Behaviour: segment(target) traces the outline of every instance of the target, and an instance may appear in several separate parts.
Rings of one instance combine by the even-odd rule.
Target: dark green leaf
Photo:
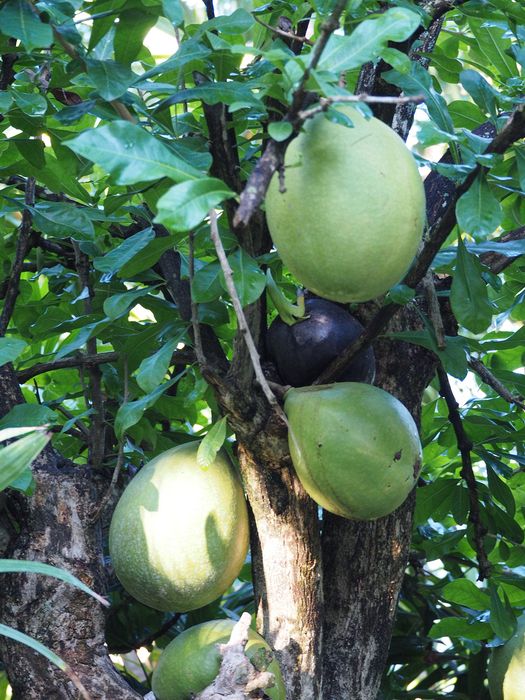
[[[490,598],[490,626],[498,637],[503,640],[507,640],[515,633],[517,625],[516,617],[509,602],[508,598],[504,590],[490,582],[489,586]],[[499,593],[500,589],[503,595],[503,602],[501,599]]]
[[[233,279],[242,307],[246,306],[256,301],[263,292],[266,286],[266,278],[265,274],[258,265],[256,261],[241,248],[239,248],[231,255],[228,258],[233,274]],[[220,278],[224,291],[228,290],[222,273]]]
[[[34,207],[30,207],[33,217],[33,221],[36,227],[42,232],[54,238],[73,238],[77,240],[90,239],[94,237],[94,227],[91,220],[82,208],[62,202],[40,202]]]
[[[487,286],[481,275],[482,268],[478,258],[467,251],[461,237],[458,241],[458,250],[457,263],[452,285],[450,297],[452,308],[457,319],[461,325],[474,333],[481,333],[488,327],[491,322],[494,310],[489,300]]]
[[[492,192],[484,176],[480,173],[474,181],[469,190],[460,197],[456,205],[456,215],[458,224],[461,230],[472,235],[476,239],[485,237],[494,232],[501,222],[503,212],[500,204]]]
[[[34,12],[29,3],[22,0],[7,0],[0,10],[0,30],[3,35],[7,37],[14,37],[20,40],[28,51],[41,47],[48,47],[53,41],[52,27],[48,24],[44,24],[40,19],[37,13]]]
[[[476,610],[488,610],[490,606],[490,599],[488,594],[477,586],[471,581],[467,579],[458,579],[446,585],[441,595],[447,601]]]
[[[163,343],[162,347],[154,354],[142,360],[137,372],[136,377],[137,382],[143,391],[150,393],[154,391],[162,382],[165,378],[170,365],[172,356],[179,343],[186,334],[187,331],[185,327],[176,337]]]
[[[122,267],[143,249],[151,241],[156,237],[153,228],[149,227],[131,236],[125,240],[118,246],[105,255],[94,259],[94,267],[101,272],[111,276],[115,275]]]
[[[0,366],[4,365],[9,362],[12,362],[17,359],[27,346],[26,342],[20,339],[16,339],[8,336],[6,337],[0,337]]]
[[[164,175],[176,181],[197,178],[202,174],[172,152],[157,139],[141,127],[125,121],[117,120],[108,125],[86,131],[64,143],[71,149],[82,156],[99,164],[111,174],[117,184],[125,185],[143,181],[157,180]]]
[[[123,95],[127,90],[135,81],[137,77],[127,66],[122,65],[110,60],[101,60],[89,59],[87,62],[87,73],[99,94],[104,100],[111,101],[116,99]]]
[[[448,617],[441,620],[437,623],[433,625],[429,632],[429,636],[434,639],[445,637],[457,638],[458,637],[474,640],[484,640],[491,637],[491,628],[488,623],[480,622],[471,622],[462,618]]]
[[[170,20],[174,27],[179,27],[183,23],[184,19],[184,9],[180,0],[162,0],[163,12],[165,16]]]

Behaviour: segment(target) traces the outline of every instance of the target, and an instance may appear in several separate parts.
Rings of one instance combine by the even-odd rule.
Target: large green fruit
[[[248,515],[241,484],[227,455],[221,451],[209,467],[201,468],[196,461],[199,442],[191,442],[169,450],[156,457],[135,476],[123,493],[114,512],[109,533],[109,547],[116,574],[126,590],[142,603],[159,610],[189,611],[204,606],[222,594],[237,576],[246,557],[248,546]]]
[[[192,693],[196,694],[211,684],[219,672],[221,657],[216,645],[228,642],[235,622],[228,620],[214,620],[197,625],[186,630],[175,638],[164,650],[152,677],[152,689],[157,700],[190,700]],[[263,651],[273,654],[268,644],[258,633],[250,629],[246,652],[247,656],[257,664],[257,657]],[[275,675],[275,687],[264,690],[271,700],[286,700],[285,689],[278,663],[274,657],[267,669]]]
[[[274,175],[266,197],[266,214],[272,238],[284,263],[302,284],[320,296],[339,302],[366,301],[384,293],[401,279],[410,266],[421,240],[425,216],[425,195],[421,179],[413,157],[401,139],[387,126],[375,118],[366,119],[354,108],[337,106],[338,110],[346,113],[354,123],[353,128],[331,122],[323,114],[307,121],[303,132],[289,144],[285,157],[285,193],[279,192],[279,174]]]
[[[502,646],[492,649],[488,671],[489,690],[492,700],[524,700],[525,696],[525,614],[519,618],[516,633]]]
[[[421,446],[416,425],[408,411],[396,398],[376,387],[360,383],[343,382],[330,385],[297,388],[288,391],[285,398],[285,409],[289,423],[289,444],[293,463],[299,478],[308,494],[321,506],[332,513],[351,519],[372,520],[389,514],[401,504],[415,485],[421,466]]]

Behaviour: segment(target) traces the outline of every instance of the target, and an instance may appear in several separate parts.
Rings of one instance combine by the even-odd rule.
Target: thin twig
[[[215,17],[215,13],[213,0],[203,0],[206,9],[206,13],[209,21]]]
[[[290,140],[296,136],[303,122],[297,116],[303,105],[306,93],[306,85],[312,71],[317,65],[332,33],[338,28],[340,18],[347,5],[347,0],[338,0],[331,14],[321,26],[320,33],[310,55],[310,62],[303,74],[298,86],[293,95],[291,105],[284,119],[292,124],[294,128],[294,132],[290,139],[278,143],[272,139],[268,139],[266,149],[253,170],[240,196],[240,202],[233,221],[235,227],[248,224],[251,217],[262,201],[265,195],[274,172],[279,168],[283,161],[284,152]]]
[[[310,39],[306,37],[297,35],[292,32],[288,32],[267,23],[255,16],[253,16],[256,22],[269,30],[277,35],[310,45],[313,45],[314,42]]]
[[[15,257],[11,271],[5,295],[5,300],[0,319],[0,337],[4,336],[14,310],[19,291],[20,279],[24,263],[24,259],[28,252],[30,245],[32,221],[32,216],[29,207],[33,207],[35,203],[35,177],[28,178],[25,194],[25,206],[22,216],[22,222],[20,226],[16,249]]]
[[[193,297],[193,292],[194,266],[195,262],[194,253],[194,233],[190,231],[189,238],[189,274],[191,301],[191,319],[194,338],[195,351],[198,363],[201,369],[204,369],[206,365],[206,361],[203,349],[200,328],[200,324],[198,318],[198,306]]]
[[[53,407],[63,415],[69,421],[73,420],[75,425],[77,426],[84,439],[88,442],[90,438],[90,434],[89,430],[85,424],[78,418],[66,408],[59,404]]]
[[[297,118],[303,122],[319,114],[328,110],[330,106],[340,103],[352,103],[361,102],[365,103],[398,104],[405,104],[410,103],[419,104],[423,102],[425,98],[423,95],[407,96],[377,96],[362,93],[354,95],[345,95],[325,97],[321,97],[316,105],[306,110],[298,111]]]
[[[221,268],[225,278],[226,286],[232,301],[236,316],[239,330],[243,337],[246,344],[257,380],[269,403],[277,409],[280,414],[284,414],[264,375],[261,367],[259,355],[244,314],[242,307],[233,279],[233,273],[227,258],[220,236],[217,223],[217,215],[214,209],[209,212],[210,222],[210,227],[211,237],[215,247]]]
[[[483,363],[482,361],[471,357],[468,363],[472,370],[501,397],[509,403],[514,404],[525,410],[525,404],[523,401],[522,397],[513,395],[492,373]]]
[[[446,371],[439,365],[437,369],[440,387],[439,391],[441,396],[445,399],[448,408],[449,418],[455,433],[458,447],[461,455],[462,465],[461,475],[467,484],[470,505],[469,520],[473,527],[473,538],[478,562],[479,580],[484,580],[489,576],[491,568],[484,546],[483,539],[487,531],[481,520],[478,491],[477,484],[472,465],[471,453],[473,445],[465,431],[459,411],[459,407],[454,395]]]
[[[102,376],[99,366],[91,362],[87,367],[90,380],[87,395],[87,403],[92,405],[94,412],[91,426],[90,459],[92,466],[99,467],[103,461],[105,445],[105,411],[102,387]],[[92,300],[94,293],[90,277],[90,261],[88,256],[82,252],[78,243],[73,240],[73,244],[75,255],[75,262],[80,282],[81,292],[87,291],[84,301],[84,311],[89,316],[93,311]],[[95,336],[86,340],[87,355],[92,357],[97,355],[97,341]]]
[[[44,363],[38,363],[28,368],[20,370],[17,374],[19,383],[24,383],[38,375],[51,371],[82,366],[92,366],[107,363],[116,362],[119,358],[118,352],[107,352],[94,355],[89,355],[75,356]]]
[[[91,520],[91,524],[95,524],[99,520],[112,497],[124,460],[124,452],[125,436],[123,435],[119,442],[117,458],[110,483],[108,488],[100,503],[99,507],[95,511]],[[127,404],[129,399],[129,383],[127,358],[125,356],[124,361],[124,375],[123,398],[123,405]]]

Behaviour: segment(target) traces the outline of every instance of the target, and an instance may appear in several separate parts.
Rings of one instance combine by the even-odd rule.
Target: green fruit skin
[[[425,217],[425,197],[424,188],[413,156],[394,131],[375,118],[367,120],[352,107],[338,105],[337,110],[348,115],[354,123],[352,128],[330,122],[322,114],[306,122],[304,131],[290,143],[285,156],[285,193],[279,192],[279,174],[274,174],[266,198],[266,214],[272,238],[284,263],[302,284],[322,297],[341,302],[363,302],[383,294],[403,277],[410,265],[421,241]]]
[[[373,520],[391,513],[405,500],[415,484],[421,467],[422,452],[417,428],[407,409],[395,398],[379,388],[361,383],[342,382],[336,384],[292,389],[287,392],[284,406],[289,422],[289,444],[293,465],[306,492],[324,509],[346,518],[358,520]]]
[[[204,606],[224,593],[239,573],[247,554],[249,537],[247,508],[240,481],[227,455],[221,451],[209,467],[203,468],[197,464],[198,442],[191,442],[169,450],[156,457],[133,478],[120,498],[112,518],[109,536],[109,548],[116,574],[126,590],[139,601],[157,610],[186,612]]]
[[[203,623],[187,629],[173,640],[162,653],[152,678],[152,689],[157,700],[189,700],[192,693],[197,694],[212,683],[219,671],[221,660],[216,644],[228,642],[235,622],[228,620],[217,620]],[[265,689],[265,693],[273,700],[286,700],[285,688],[279,666],[274,657],[267,669],[276,676],[274,688]],[[273,654],[268,644],[258,633],[250,629],[246,652],[250,660],[263,649]]]
[[[516,633],[502,646],[492,649],[488,671],[489,690],[492,700],[524,700],[525,696],[525,614],[519,618]]]

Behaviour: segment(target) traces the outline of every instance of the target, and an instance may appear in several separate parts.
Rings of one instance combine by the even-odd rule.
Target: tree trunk
[[[76,466],[62,459],[51,447],[47,447],[32,465],[37,488],[30,499],[15,492],[9,492],[6,506],[11,517],[21,528],[11,542],[6,555],[12,558],[44,562],[68,570],[97,592],[105,593],[105,580],[100,523],[92,524],[92,518],[106,485],[86,467]],[[32,574],[3,574],[0,604],[0,618],[3,622],[41,641],[71,666],[93,700],[131,700],[139,697],[117,673],[110,660],[104,645],[105,618],[102,606],[77,588],[53,578]],[[79,692],[62,672],[43,657],[25,646],[0,636],[0,653],[13,690],[13,700],[70,700],[80,698]],[[6,365],[0,368],[0,416],[23,399],[12,368]]]
[[[354,522],[326,513],[323,522],[322,552],[325,608],[323,658],[323,687],[325,700],[376,700],[386,663],[399,593],[408,559],[416,491],[390,516],[370,522]],[[436,360],[432,354],[417,345],[381,340],[374,344],[377,367],[376,385],[397,397],[408,409],[419,425],[422,395],[435,370]],[[388,332],[420,328],[421,322],[416,309],[406,309],[389,325]]]
[[[239,450],[239,458],[245,486],[253,514],[252,555],[258,630],[275,650],[283,672],[288,698],[295,700],[319,700],[321,696],[320,680],[321,675],[322,600],[319,522],[317,506],[305,493],[291,466],[277,468],[270,463],[257,462],[246,446],[241,444]]]

